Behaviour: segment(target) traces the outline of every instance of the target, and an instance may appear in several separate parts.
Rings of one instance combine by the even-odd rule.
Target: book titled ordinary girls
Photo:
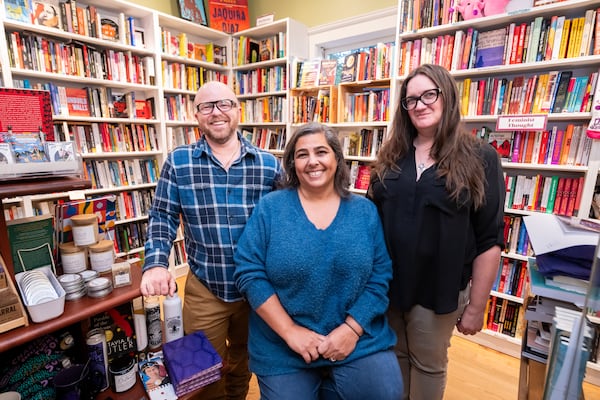
[[[162,350],[157,352],[148,353],[146,358],[138,362],[138,371],[143,385],[150,399],[151,400],[175,400],[178,398],[175,392],[169,375],[164,363]]]

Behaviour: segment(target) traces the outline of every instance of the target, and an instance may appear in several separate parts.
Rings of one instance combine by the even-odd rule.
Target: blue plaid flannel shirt
[[[168,267],[170,253],[181,219],[184,228],[185,248],[190,269],[217,297],[229,303],[243,299],[235,285],[233,277],[234,268],[233,255],[241,233],[256,204],[263,195],[273,190],[281,172],[279,161],[271,154],[256,148],[238,134],[241,141],[241,157],[226,171],[220,166],[203,136],[197,143],[176,148],[168,156],[163,166],[149,214],[148,237],[145,246],[144,270],[156,266]]]

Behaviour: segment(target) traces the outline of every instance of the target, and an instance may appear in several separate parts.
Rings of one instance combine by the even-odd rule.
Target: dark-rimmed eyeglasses
[[[420,100],[424,105],[430,105],[436,102],[441,92],[441,88],[434,88],[436,89],[431,89],[424,92],[420,96],[416,97],[406,97],[401,100],[401,104],[404,109],[409,111],[415,109]]]
[[[197,111],[202,114],[205,115],[211,114],[213,111],[215,106],[222,112],[227,112],[231,110],[237,103],[233,100],[228,99],[219,100],[210,102],[199,103],[196,107]]]

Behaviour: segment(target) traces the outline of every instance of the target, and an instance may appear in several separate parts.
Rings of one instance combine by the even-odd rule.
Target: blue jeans
[[[262,400],[353,400],[375,399],[382,400],[396,400],[401,398],[403,387],[401,371],[395,353],[390,350],[381,352],[346,363],[335,364],[330,367],[310,368],[289,374],[270,376],[257,376]]]

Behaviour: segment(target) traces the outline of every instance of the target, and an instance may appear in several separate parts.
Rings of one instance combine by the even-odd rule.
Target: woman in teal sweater
[[[234,277],[239,290],[247,299],[252,308],[249,339],[250,369],[257,375],[262,399],[356,399],[375,398],[383,400],[399,398],[403,390],[399,367],[392,349],[397,339],[386,319],[388,285],[392,276],[391,263],[384,240],[380,221],[375,206],[363,197],[350,194],[348,190],[349,174],[336,133],[324,125],[308,124],[298,129],[286,147],[283,158],[286,175],[282,190],[270,193],[259,201],[240,238],[235,256],[236,270]]]

